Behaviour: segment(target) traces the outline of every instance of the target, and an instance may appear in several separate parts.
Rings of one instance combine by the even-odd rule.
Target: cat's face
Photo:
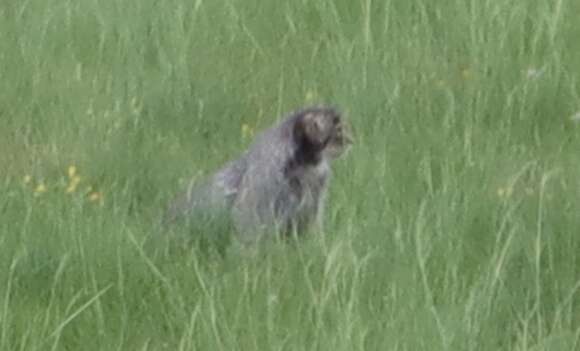
[[[303,117],[303,121],[304,134],[307,140],[319,149],[322,155],[331,159],[335,159],[345,154],[353,143],[353,139],[350,126],[346,124],[338,112],[331,108],[316,108],[306,112]]]

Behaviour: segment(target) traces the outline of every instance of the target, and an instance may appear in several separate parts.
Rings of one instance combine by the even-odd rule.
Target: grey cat
[[[228,163],[213,175],[200,184],[192,184],[187,191],[173,202],[166,213],[165,222],[170,223],[182,218],[196,218],[217,216],[221,219],[232,220],[237,233],[237,239],[246,244],[257,242],[263,235],[270,233],[279,233],[283,235],[302,234],[315,224],[321,230],[325,196],[331,174],[330,161],[344,154],[352,143],[352,138],[339,113],[332,107],[311,107],[293,113],[276,125],[259,134],[250,148],[238,159]]]

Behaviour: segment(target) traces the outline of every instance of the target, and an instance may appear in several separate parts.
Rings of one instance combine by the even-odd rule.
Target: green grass
[[[580,127],[569,118],[580,110],[580,3],[572,0],[331,1],[183,0],[30,0],[0,2],[0,350],[551,350],[580,350]],[[358,139],[349,156],[336,163],[326,219],[326,235],[295,244],[275,244],[251,258],[229,253],[223,256],[196,244],[157,257],[146,243],[166,202],[192,177],[203,176],[240,153],[251,142],[241,134],[244,123],[258,131],[274,123],[277,117],[304,105],[321,102],[335,104],[347,113]],[[68,165],[75,165],[81,178],[75,193],[66,194]],[[529,77],[532,68],[541,72],[538,77]],[[34,193],[40,183],[48,191]]]

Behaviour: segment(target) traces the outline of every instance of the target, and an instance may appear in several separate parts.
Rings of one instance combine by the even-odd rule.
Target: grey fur
[[[302,233],[314,224],[320,226],[324,201],[331,175],[330,160],[340,155],[351,141],[349,137],[343,138],[342,131],[334,128],[336,122],[340,123],[340,116],[334,109],[326,107],[313,107],[293,113],[278,124],[261,133],[247,152],[238,159],[228,163],[214,175],[201,184],[190,186],[187,192],[172,204],[165,218],[169,222],[183,216],[190,216],[199,212],[226,213],[233,221],[241,243],[254,243],[266,233]]]
[[[167,224],[173,222],[183,217],[199,214],[217,215],[229,211],[237,194],[239,185],[246,168],[246,160],[243,156],[240,158],[230,162],[208,179],[198,184],[192,181],[189,185],[187,191],[174,199],[165,214],[163,223]]]

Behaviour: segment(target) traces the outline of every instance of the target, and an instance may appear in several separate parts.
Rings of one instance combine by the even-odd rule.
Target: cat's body
[[[302,233],[314,224],[321,226],[321,219],[325,196],[331,175],[330,161],[344,153],[352,141],[349,135],[343,133],[343,125],[339,114],[334,109],[325,107],[315,107],[302,110],[292,114],[278,124],[262,132],[247,152],[238,159],[229,163],[201,184],[191,186],[185,194],[172,204],[166,217],[171,222],[180,217],[190,217],[198,212],[223,213],[232,219],[240,241],[246,243],[253,243],[268,232],[285,234]]]

